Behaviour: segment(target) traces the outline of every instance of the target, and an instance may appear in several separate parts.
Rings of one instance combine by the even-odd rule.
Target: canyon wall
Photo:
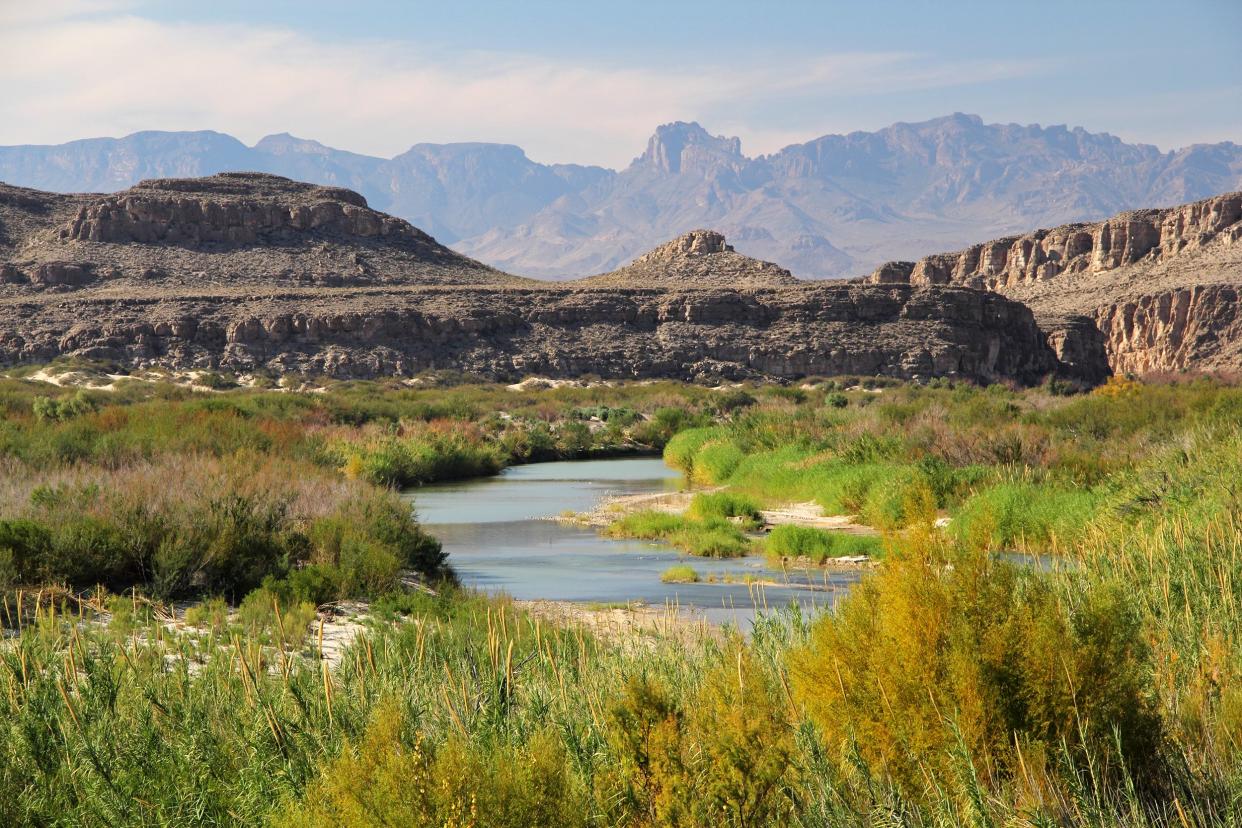
[[[207,296],[146,299],[66,295],[37,307],[10,306],[0,320],[0,363],[40,362],[67,355],[120,362],[135,367],[294,371],[342,377],[409,376],[423,371],[447,369],[506,381],[532,374],[571,377],[589,373],[607,378],[746,379],[852,374],[918,378],[942,376],[981,381],[1038,382],[1059,368],[1028,308],[997,295],[963,289],[839,284],[756,291],[702,290],[697,291],[485,288],[293,293],[265,297]]]
[[[889,262],[863,280],[869,284],[956,285],[998,292],[1029,305],[1037,313],[1053,347],[1079,337],[1082,316],[1091,319],[1098,328],[1113,370],[1143,373],[1207,369],[1241,370],[1237,300],[1242,274],[1242,193],[1232,193],[1173,208],[1127,212],[1102,222],[1068,225],[975,245],[958,252],[928,256],[916,262]]]

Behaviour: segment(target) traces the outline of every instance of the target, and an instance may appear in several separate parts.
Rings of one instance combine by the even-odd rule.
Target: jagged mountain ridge
[[[657,128],[645,151],[624,170],[533,162],[517,147],[498,144],[419,144],[391,160],[358,155],[286,135],[269,136],[251,147],[219,133],[140,133],[121,139],[94,139],[50,147],[0,147],[0,181],[61,191],[117,190],[145,177],[200,175],[229,170],[258,170],[360,191],[374,207],[407,219],[457,250],[505,270],[546,278],[565,278],[610,271],[677,234],[704,226],[725,232],[740,253],[775,262],[803,277],[852,276],[890,259],[912,259],[930,249],[959,247],[978,239],[1023,232],[1032,227],[1096,220],[1126,209],[1174,205],[1242,188],[1242,146],[1226,142],[1165,152],[1076,128],[986,124],[976,116],[955,115],[914,124],[899,124],[877,131],[825,136],[766,156],[746,157],[737,139],[712,135],[695,123],[674,123]]]

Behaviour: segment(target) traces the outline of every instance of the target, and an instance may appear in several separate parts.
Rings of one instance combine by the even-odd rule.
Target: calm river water
[[[540,599],[597,603],[640,601],[658,607],[672,605],[719,623],[732,622],[743,628],[754,615],[756,604],[773,608],[795,602],[810,612],[825,607],[857,580],[857,572],[848,570],[785,575],[767,568],[761,557],[721,560],[687,557],[660,543],[605,538],[591,528],[566,525],[551,519],[567,510],[587,511],[605,496],[678,490],[682,478],[656,457],[530,464],[511,468],[496,477],[422,487],[405,492],[426,529],[441,540],[463,584],[489,592],[503,592],[522,600]],[[704,578],[733,576],[735,583],[663,584],[660,573],[678,562],[690,564]],[[779,582],[761,589],[741,582],[747,576]]]

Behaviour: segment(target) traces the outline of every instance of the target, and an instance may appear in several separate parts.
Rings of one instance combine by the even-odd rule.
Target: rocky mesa
[[[718,233],[688,233],[613,273],[567,285],[540,282],[506,274],[452,252],[404,221],[373,211],[358,193],[260,174],[223,174],[206,178],[152,180],[117,194],[59,196],[7,187],[0,189],[0,363],[11,364],[74,356],[141,366],[311,372],[339,377],[406,376],[444,368],[502,380],[533,374],[695,379],[786,378],[845,373],[1034,382],[1063,369],[1026,307],[997,294],[949,285],[802,283],[782,268],[735,253]]]

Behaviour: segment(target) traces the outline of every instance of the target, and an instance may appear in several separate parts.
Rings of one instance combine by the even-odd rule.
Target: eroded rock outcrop
[[[1148,373],[1175,372],[1188,369],[1237,371],[1242,364],[1242,309],[1239,305],[1239,286],[1226,284],[1198,285],[1145,295],[1099,308],[1094,315],[1094,321],[1106,342],[1116,370],[1120,372]]]
[[[95,298],[80,293],[40,308],[19,331],[7,325],[0,335],[0,362],[42,361],[65,355],[121,361],[134,366],[207,367],[244,371],[262,368],[358,378],[447,368],[501,380],[532,374],[563,376],[593,374],[610,378],[784,378],[851,373],[911,378],[945,376],[982,381],[1038,382],[1059,367],[1028,309],[999,296],[972,290],[836,284],[749,291],[709,290],[695,291],[489,288],[401,290],[368,294],[300,295],[239,302],[233,297],[199,297],[158,300]]]
[[[32,275],[31,287],[80,286],[92,280],[74,275],[67,268],[90,270],[138,290],[150,290],[152,281],[169,281],[178,285],[271,285],[521,284],[529,281],[497,271],[451,251],[407,222],[370,209],[361,195],[341,188],[316,186],[258,173],[225,173],[200,179],[155,179],[113,195],[59,197],[0,186],[0,237],[10,237],[10,246],[0,252],[13,268]]]
[[[943,286],[802,283],[781,267],[737,254],[720,233],[704,230],[680,236],[614,273],[568,285],[520,279],[464,258],[402,221],[371,211],[357,193],[252,173],[151,181],[112,196],[55,197],[18,191],[8,202],[0,197],[0,231],[6,231],[0,261],[0,363],[39,362],[66,355],[117,361],[136,367],[264,369],[366,377],[446,369],[505,380],[525,375],[696,378],[789,378],[850,373],[1033,383],[1090,357],[1091,348],[1070,336],[1060,346],[1068,364],[1059,363],[1027,307],[993,293]]]
[[[759,288],[797,285],[799,281],[787,270],[775,264],[738,254],[721,233],[702,229],[688,232],[635,259],[631,264],[609,273],[582,280],[577,284],[602,287],[648,287],[691,288],[700,287]]]
[[[162,179],[146,181],[133,188],[82,207],[72,221],[58,230],[61,239],[119,243],[163,243],[189,245],[250,245],[296,241],[300,235],[314,230],[323,235],[396,238],[414,245],[430,246],[435,240],[403,221],[369,209],[363,196],[345,189],[302,184],[275,176],[252,173],[225,173],[187,185],[183,179]]]
[[[955,285],[996,291],[1030,305],[1044,325],[1054,350],[1078,339],[1075,319],[1085,316],[1094,319],[1114,370],[1144,372],[1218,368],[1241,369],[1236,299],[1242,276],[1242,193],[1232,193],[1168,209],[1127,212],[1095,224],[1074,224],[979,244],[955,253],[932,255],[916,262],[894,262],[882,266],[864,280],[872,284]]]

